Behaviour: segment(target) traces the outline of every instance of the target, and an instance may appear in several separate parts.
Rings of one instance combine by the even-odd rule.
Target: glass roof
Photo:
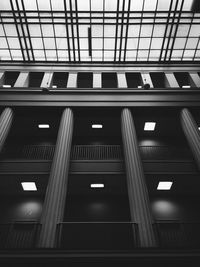
[[[0,61],[59,62],[113,62],[118,63],[129,62],[143,62],[200,61],[200,0],[189,0],[0,0]]]

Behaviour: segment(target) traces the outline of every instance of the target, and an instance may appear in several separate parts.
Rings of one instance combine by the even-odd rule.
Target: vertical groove
[[[54,247],[56,238],[56,230],[57,224],[63,220],[68,180],[68,176],[70,157],[71,145],[72,141],[73,125],[73,114],[70,108],[66,108],[63,112],[60,124],[59,129],[56,146],[51,169],[49,180],[42,213],[41,220],[42,227],[38,243],[38,247]]]
[[[141,247],[154,247],[156,244],[156,242],[152,225],[153,222],[151,213],[150,204],[147,188],[144,175],[143,168],[140,156],[135,127],[131,113],[129,109],[126,108],[122,110],[121,119],[121,127],[123,144],[125,161],[127,181],[129,200],[131,217],[132,221],[138,223],[139,235],[140,243]]]
[[[184,133],[191,150],[194,158],[199,170],[200,170],[200,136],[198,128],[198,126],[189,110],[186,108],[185,108],[181,110],[180,118],[182,127]]]
[[[13,112],[11,108],[5,108],[0,117],[0,153],[4,145],[5,141],[7,137],[12,124],[13,118]]]

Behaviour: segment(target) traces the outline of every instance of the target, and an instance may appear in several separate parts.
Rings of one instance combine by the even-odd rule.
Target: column
[[[154,88],[151,78],[150,74],[148,73],[141,73],[141,74],[143,85],[145,84],[149,84],[150,86],[150,88]]]
[[[4,145],[6,139],[10,130],[12,123],[14,114],[13,113],[12,109],[10,108],[5,108],[0,117],[0,153]]]
[[[138,224],[140,244],[141,247],[154,247],[156,244],[154,233],[152,225],[153,222],[151,212],[149,197],[144,175],[142,163],[140,155],[134,123],[131,112],[129,109],[126,108],[122,110],[121,117],[121,126],[122,136],[124,151],[126,171],[128,191],[131,219],[134,222]]]
[[[127,88],[128,87],[127,84],[126,77],[125,73],[117,73],[118,84],[118,88]]]
[[[14,87],[28,87],[29,85],[29,73],[27,72],[20,72],[20,73],[14,85]]]
[[[180,118],[181,122],[181,125],[186,138],[194,157],[199,170],[200,170],[200,134],[198,128],[198,126],[189,110],[186,108],[185,108],[181,110]]]
[[[198,73],[189,73],[190,78],[192,87],[200,87],[200,75],[199,77]]]
[[[70,88],[68,89],[73,88],[77,88],[77,73],[69,73],[67,85],[67,88]]]
[[[41,223],[42,225],[40,235],[38,242],[38,247],[49,248],[53,248],[55,245],[56,235],[56,231],[57,223],[62,222],[64,214],[65,203],[68,183],[68,177],[70,158],[71,145],[72,141],[73,127],[73,114],[71,109],[66,108],[63,112],[60,124],[59,129],[55,151],[53,160],[46,194],[41,218]]]
[[[43,88],[51,87],[53,75],[53,72],[45,72],[41,83],[40,87]]]
[[[93,73],[93,88],[101,88],[102,86],[101,73]]]
[[[179,88],[179,85],[173,73],[165,73],[166,79],[167,87],[172,88]]]

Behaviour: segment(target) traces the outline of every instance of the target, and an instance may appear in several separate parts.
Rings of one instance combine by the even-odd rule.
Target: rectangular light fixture
[[[144,131],[154,131],[155,130],[156,122],[145,122],[144,129]]]
[[[102,183],[93,183],[95,184],[90,184],[90,187],[93,188],[104,188],[104,184]]]
[[[57,88],[57,85],[52,85],[52,88]]]
[[[182,88],[191,88],[191,86],[189,85],[183,85]]]
[[[37,188],[35,182],[21,182],[22,187],[24,191],[37,191]]]
[[[92,124],[92,128],[95,129],[102,129],[103,127],[103,125],[101,124]]]
[[[169,181],[161,181],[158,183],[157,190],[170,190],[172,186],[173,182]]]
[[[40,124],[39,123],[38,128],[42,129],[46,129],[50,128],[49,124]]]
[[[3,85],[4,88],[11,88],[11,85]]]

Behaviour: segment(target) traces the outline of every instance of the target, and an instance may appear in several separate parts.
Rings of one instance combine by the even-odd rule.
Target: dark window
[[[3,85],[11,85],[9,86],[13,87],[18,77],[20,72],[5,72],[4,80]]]
[[[150,73],[150,75],[154,88],[162,88],[160,89],[168,87],[167,84],[167,82],[166,77],[164,72],[154,72]]]
[[[131,73],[126,73],[126,76],[128,88],[137,88],[142,86],[143,85],[142,78],[140,73],[135,73],[129,72]]]
[[[55,72],[53,75],[52,86],[59,88],[65,88],[67,87],[67,83],[69,74],[68,72]]]
[[[93,86],[93,73],[91,72],[83,72],[81,73],[82,72],[78,73],[77,82],[77,87],[80,88],[92,88]]]
[[[115,73],[102,73],[102,88],[116,88],[118,87],[117,78],[117,74]]]
[[[188,72],[178,72],[174,73],[176,79],[180,87],[184,88],[185,87],[194,87],[193,81],[192,81]]]
[[[41,85],[42,80],[44,75],[44,72],[30,72],[29,75],[29,87],[40,87]]]

